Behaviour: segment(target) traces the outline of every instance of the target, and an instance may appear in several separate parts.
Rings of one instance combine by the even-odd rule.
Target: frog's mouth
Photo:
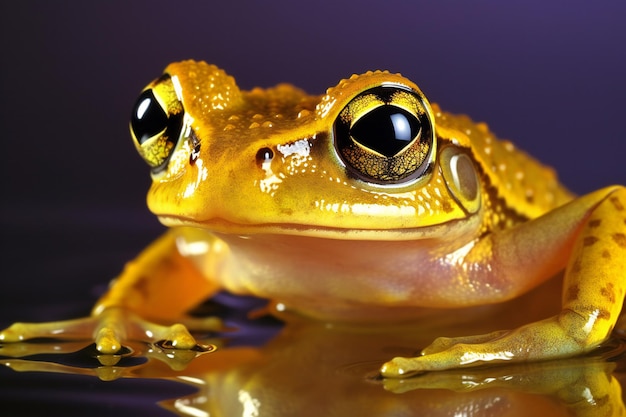
[[[347,228],[318,225],[308,225],[292,223],[285,223],[241,224],[222,219],[196,220],[174,215],[157,215],[159,221],[167,227],[190,227],[199,228],[215,234],[224,235],[250,236],[257,235],[280,235],[343,240],[375,240],[386,241],[435,239],[445,237],[446,240],[451,240],[468,235],[473,235],[480,226],[480,216],[474,215],[461,219],[450,220],[437,224],[406,228]]]

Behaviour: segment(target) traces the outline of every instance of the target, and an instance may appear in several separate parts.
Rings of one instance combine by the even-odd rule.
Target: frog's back
[[[480,169],[488,192],[493,200],[499,200],[507,208],[524,218],[535,218],[571,200],[575,196],[560,183],[554,170],[542,164],[523,151],[516,148],[510,141],[497,139],[485,123],[476,123],[464,115],[455,115],[441,111],[435,103],[432,108],[436,118],[436,124],[441,135],[445,138],[452,139],[471,149],[472,154]]]

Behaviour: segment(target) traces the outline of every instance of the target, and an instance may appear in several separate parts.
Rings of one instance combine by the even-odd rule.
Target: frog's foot
[[[98,322],[94,332],[94,338],[97,350],[105,354],[111,354],[115,353],[121,349],[124,340],[139,340],[152,343],[164,341],[164,345],[171,348],[188,350],[193,348],[197,345],[196,341],[184,325],[178,323],[170,326],[164,326],[147,321],[134,314],[122,309],[114,308],[110,308],[101,312],[98,316]]]
[[[381,368],[382,377],[401,377],[424,372],[499,363],[534,361],[569,357],[589,351],[598,344],[589,344],[582,335],[570,329],[585,329],[579,322],[577,327],[571,322],[583,320],[582,316],[572,312],[565,312],[560,315],[513,330],[495,332],[483,335],[454,338],[439,338],[422,351],[422,356],[409,358],[397,357],[386,363]]]
[[[103,354],[115,354],[122,348],[124,341],[140,341],[148,343],[161,343],[163,347],[186,350],[194,348],[199,345],[184,325],[179,323],[168,326],[153,323],[145,320],[125,309],[119,308],[109,308],[102,311],[97,315],[85,318],[63,321],[43,323],[16,323],[0,332],[0,343],[22,342],[30,339],[43,338],[62,340],[94,340],[98,351]],[[218,326],[219,322],[209,322]]]

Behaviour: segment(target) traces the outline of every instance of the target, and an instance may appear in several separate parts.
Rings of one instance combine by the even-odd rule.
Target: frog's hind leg
[[[513,285],[517,282],[532,282],[543,274],[549,276],[565,268],[561,309],[559,314],[544,320],[528,324],[513,330],[467,338],[440,339],[424,350],[424,356],[412,358],[395,358],[382,366],[381,373],[387,377],[397,377],[412,373],[501,362],[533,361],[569,357],[590,351],[608,338],[619,318],[626,291],[626,187],[616,186],[584,196],[541,217],[483,240],[480,255],[488,258],[495,272],[508,277]]]

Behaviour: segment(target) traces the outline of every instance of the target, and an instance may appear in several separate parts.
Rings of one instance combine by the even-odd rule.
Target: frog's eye
[[[130,125],[131,136],[140,155],[152,168],[153,172],[158,172],[165,168],[172,154],[181,135],[184,112],[182,104],[178,96],[173,82],[169,75],[164,75],[141,93],[133,108]]]
[[[335,149],[349,172],[355,177],[368,182],[382,185],[403,183],[420,178],[428,169],[435,144],[433,127],[429,117],[429,105],[423,96],[403,86],[393,85],[384,85],[364,91],[352,99],[341,112],[334,125]]]

